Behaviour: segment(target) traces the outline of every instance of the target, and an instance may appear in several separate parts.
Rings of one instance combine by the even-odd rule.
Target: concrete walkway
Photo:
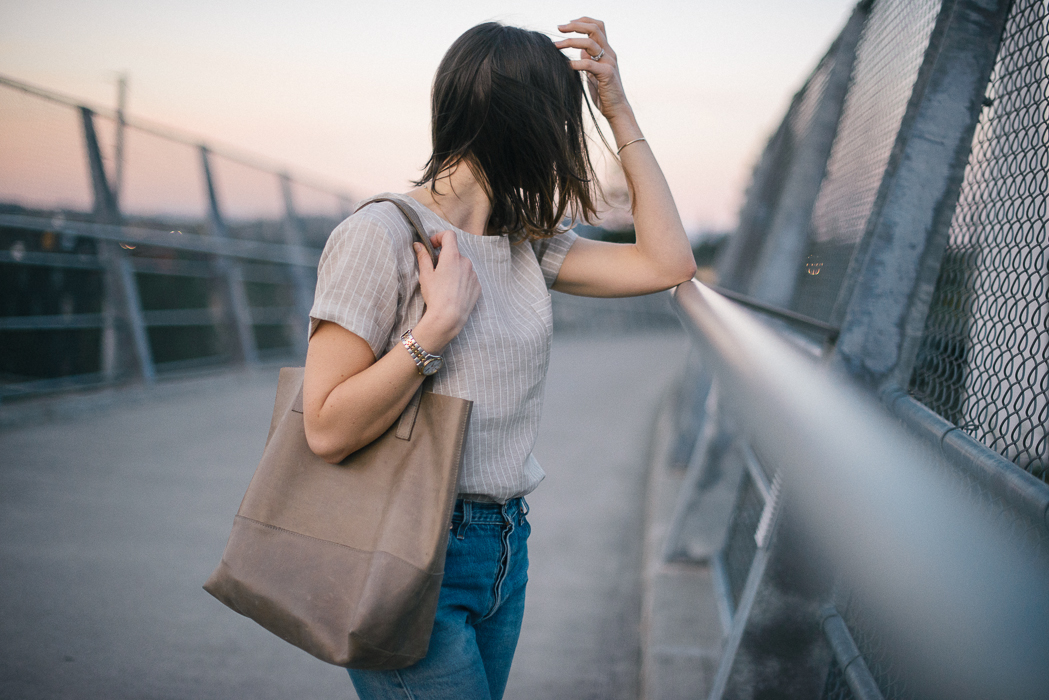
[[[218,604],[199,587],[219,559],[234,513],[260,455],[272,406],[275,370],[182,381],[143,396],[130,393],[93,412],[88,401],[66,419],[0,431],[0,698],[170,698],[175,699],[354,698],[345,671],[316,661]],[[661,395],[683,366],[688,341],[680,333],[607,337],[557,335],[537,456],[549,475],[532,498],[531,580],[524,628],[506,698],[519,699],[633,698],[638,696],[641,557],[645,471],[652,418]]]

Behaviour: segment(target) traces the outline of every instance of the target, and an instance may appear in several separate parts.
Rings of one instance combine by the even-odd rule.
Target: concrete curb
[[[654,424],[650,465],[647,484],[643,551],[641,644],[642,648],[641,683],[641,700],[677,700],[707,698],[722,652],[724,631],[719,618],[710,564],[665,562],[662,556],[663,543],[685,473],[668,467],[668,453],[673,434],[673,412],[677,403],[673,392],[669,392],[662,401]]]

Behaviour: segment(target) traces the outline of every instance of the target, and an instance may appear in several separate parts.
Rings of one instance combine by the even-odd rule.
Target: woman
[[[578,295],[610,297],[644,294],[666,289],[692,278],[696,266],[671,194],[623,92],[616,59],[600,21],[584,17],[559,27],[562,33],[580,35],[554,42],[540,33],[488,23],[470,29],[453,44],[437,69],[432,96],[433,152],[418,188],[398,197],[417,210],[441,258],[435,267],[398,208],[386,201],[364,205],[334,231],[321,258],[304,382],[304,420],[310,448],[333,464],[380,436],[399,416],[427,374],[433,374],[435,392],[474,400],[438,611],[427,657],[411,667],[392,671],[349,671],[360,698],[501,699],[521,626],[527,566],[524,498],[544,476],[530,452],[536,436],[552,328],[549,288]],[[584,240],[560,229],[566,213],[589,220],[595,213],[596,184],[583,130],[583,86],[578,74],[584,73],[594,102],[611,127],[631,195],[637,243],[623,245]],[[560,52],[565,48],[581,49],[576,61]]]

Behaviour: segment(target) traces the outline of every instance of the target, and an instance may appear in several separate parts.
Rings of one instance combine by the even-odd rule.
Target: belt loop
[[[515,499],[511,499],[502,504],[501,509],[501,513],[503,522],[503,526],[507,533],[512,532],[515,524],[515,519],[511,514],[511,510],[515,504]]]
[[[471,523],[472,514],[471,501],[467,500],[463,500],[463,518],[456,531],[456,537],[460,540],[464,539],[466,529]]]

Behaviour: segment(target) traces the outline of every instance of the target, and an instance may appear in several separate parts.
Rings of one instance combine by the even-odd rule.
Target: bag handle
[[[437,255],[429,238],[425,233],[425,228],[418,214],[410,205],[399,199],[391,197],[379,196],[370,199],[359,205],[355,211],[358,211],[369,204],[382,201],[389,202],[395,205],[407,219],[413,229],[415,237],[425,246],[435,267],[437,263]],[[402,413],[397,424],[396,437],[403,440],[410,440],[421,401],[421,397],[424,389],[427,385],[432,384],[432,377],[427,377],[420,386]]]

